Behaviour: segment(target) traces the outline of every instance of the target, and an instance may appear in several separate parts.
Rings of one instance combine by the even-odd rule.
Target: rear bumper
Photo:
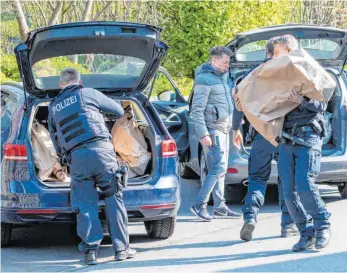
[[[45,222],[50,222],[73,223],[76,221],[76,212],[72,211],[68,200],[70,192],[68,189],[48,193],[34,194],[19,194],[11,193],[9,194],[1,193],[1,222],[17,224],[29,224]],[[180,183],[178,177],[161,177],[155,185],[148,185],[130,186],[123,190],[123,198],[128,215],[129,221],[138,221],[136,222],[155,220],[176,216],[180,205]],[[101,220],[106,220],[104,209],[103,201],[99,201],[99,208],[100,214],[99,216]],[[62,202],[52,202],[53,198]],[[56,204],[62,204],[58,208]],[[22,200],[26,200],[24,204]],[[48,195],[52,198],[47,198]],[[46,195],[46,198],[41,197]]]

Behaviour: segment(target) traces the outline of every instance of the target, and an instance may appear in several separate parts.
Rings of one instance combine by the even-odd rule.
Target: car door
[[[176,142],[179,155],[183,155],[187,150],[189,146],[188,121],[187,123],[188,115],[188,103],[182,95],[170,75],[164,68],[160,67],[144,92],[148,97],[159,114],[160,117],[171,135]]]

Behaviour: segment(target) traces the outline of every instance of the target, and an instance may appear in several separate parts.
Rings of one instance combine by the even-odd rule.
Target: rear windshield
[[[337,43],[331,40],[323,39],[301,39],[297,41],[299,42],[299,47],[303,48],[313,57],[318,60],[323,60],[333,59],[337,58],[340,54],[341,50],[341,46]],[[244,45],[237,50],[236,57],[237,61],[243,62],[254,61],[260,61],[265,60],[266,56],[266,52],[265,47],[267,40],[263,40],[259,41],[255,41]]]
[[[75,55],[56,57],[42,60],[34,64],[32,68],[34,78],[37,86],[41,89],[49,90],[59,88],[59,77],[62,70],[68,67],[74,67],[80,72],[82,80],[89,81],[85,84],[94,88],[106,86],[105,85],[117,88],[132,88],[136,86],[137,80],[139,80],[145,66],[146,62],[138,58],[120,55],[102,54],[80,54]]]

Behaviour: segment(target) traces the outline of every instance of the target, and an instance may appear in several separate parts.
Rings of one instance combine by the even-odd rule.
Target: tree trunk
[[[89,21],[90,19],[91,12],[93,4],[93,0],[88,0],[87,5],[86,3],[86,7],[83,13],[82,20],[85,21]]]
[[[16,17],[19,27],[20,34],[23,41],[25,41],[27,37],[29,30],[24,12],[20,0],[14,0],[13,5],[16,11]]]
[[[63,1],[59,1],[53,12],[53,13],[48,23],[49,26],[56,24],[56,22],[59,16],[61,10],[63,6]]]

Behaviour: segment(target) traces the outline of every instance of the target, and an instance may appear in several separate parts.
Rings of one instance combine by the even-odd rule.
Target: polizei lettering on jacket
[[[61,102],[58,103],[52,108],[54,115],[56,111],[59,112],[65,108],[77,102],[77,100],[76,96],[73,96],[69,97],[65,99]]]

